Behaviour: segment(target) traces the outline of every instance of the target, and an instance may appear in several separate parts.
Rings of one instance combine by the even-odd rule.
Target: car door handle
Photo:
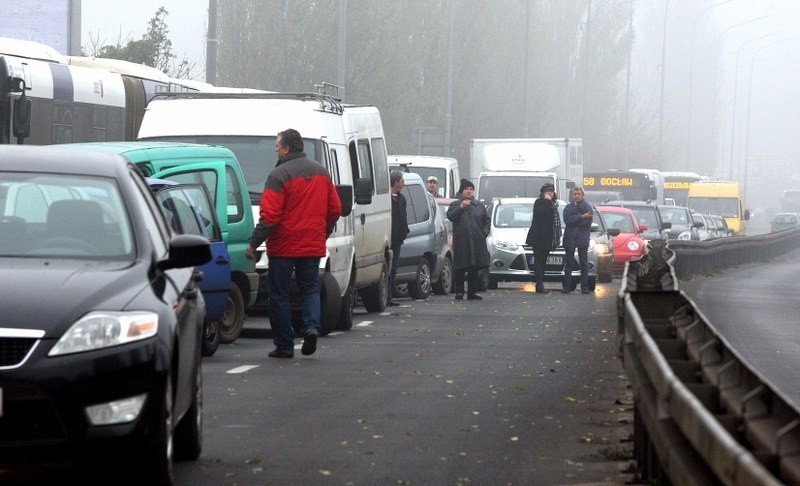
[[[215,261],[216,264],[221,265],[226,265],[230,263],[230,258],[227,258],[223,256],[219,256]]]
[[[365,213],[362,213],[360,216],[360,220],[362,225],[366,224],[365,223],[366,217]]]

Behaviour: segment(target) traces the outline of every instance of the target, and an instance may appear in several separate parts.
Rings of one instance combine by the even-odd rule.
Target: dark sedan
[[[0,146],[0,394],[0,463],[69,461],[78,460],[95,469],[101,465],[127,479],[135,476],[140,484],[170,484],[172,479],[172,458],[197,459],[201,450],[202,422],[202,377],[200,369],[202,330],[206,311],[194,268],[211,259],[208,239],[197,235],[172,235],[143,178],[130,163],[114,155],[45,147]]]

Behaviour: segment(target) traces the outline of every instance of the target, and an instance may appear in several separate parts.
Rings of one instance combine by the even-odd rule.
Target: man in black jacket
[[[405,198],[400,192],[404,186],[403,172],[399,171],[392,171],[390,174],[391,192],[392,197],[391,212],[392,223],[391,248],[393,253],[391,269],[388,280],[387,306],[397,306],[398,304],[392,300],[392,295],[394,287],[394,281],[399,265],[401,247],[409,232],[406,209],[407,204]]]

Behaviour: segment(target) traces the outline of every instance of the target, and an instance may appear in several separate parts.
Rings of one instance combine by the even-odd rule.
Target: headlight
[[[640,247],[639,243],[636,241],[629,241],[627,244],[628,249],[632,251],[638,251]]]
[[[609,251],[609,247],[607,244],[601,243],[597,243],[595,246],[595,251],[600,255],[604,255],[608,253]]]
[[[516,243],[504,241],[498,241],[494,243],[496,248],[503,250],[512,251],[516,251],[518,247]]]
[[[151,312],[139,311],[135,312],[91,312],[72,325],[51,350],[47,356],[54,356],[106,348],[149,338],[155,335],[158,329],[158,315]]]
[[[691,240],[691,232],[687,230],[682,232],[678,235],[678,240]]]

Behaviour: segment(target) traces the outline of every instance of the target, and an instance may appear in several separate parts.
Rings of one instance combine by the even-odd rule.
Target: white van
[[[455,158],[435,156],[411,155],[389,155],[389,166],[390,170],[400,170],[404,172],[413,172],[419,174],[425,182],[429,176],[435,176],[438,181],[438,192],[436,197],[445,198],[456,198],[460,183],[460,176],[458,162]]]
[[[156,96],[147,106],[139,133],[139,139],[158,140],[173,140],[223,145],[234,152],[243,170],[254,213],[257,219],[261,194],[267,177],[276,164],[275,140],[278,133],[289,128],[297,129],[303,138],[307,156],[327,166],[337,186],[350,186],[355,197],[352,212],[339,220],[328,242],[328,256],[320,261],[323,334],[335,329],[351,328],[354,293],[358,289],[367,311],[378,312],[385,309],[391,255],[390,244],[390,197],[386,150],[380,114],[374,107],[345,107],[335,97],[313,93],[173,93]],[[259,249],[256,269],[265,277],[268,263],[263,244]],[[259,301],[264,303],[266,295],[261,295]]]

